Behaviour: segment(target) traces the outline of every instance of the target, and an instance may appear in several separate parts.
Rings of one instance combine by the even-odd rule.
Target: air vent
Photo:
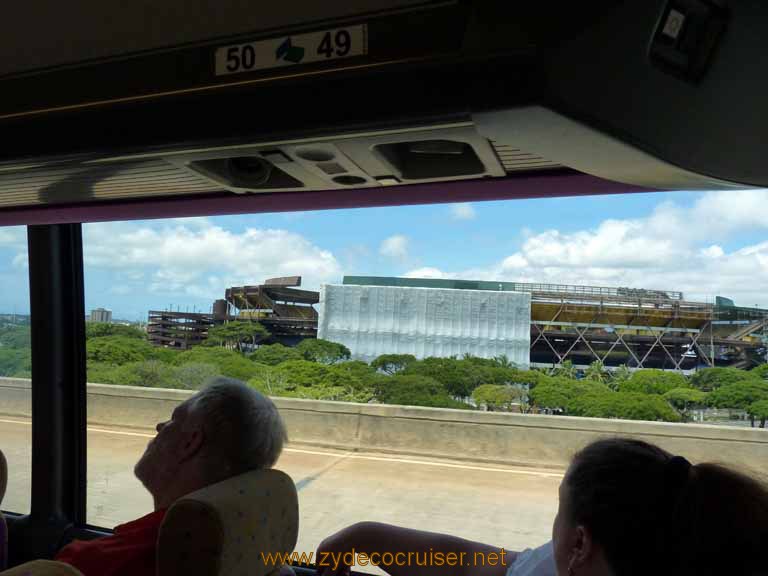
[[[437,139],[432,140],[410,141],[382,144],[375,147],[378,152],[393,166],[398,170],[404,179],[411,180],[442,178],[461,176],[482,175],[485,171],[485,167],[472,146],[466,142]]]
[[[227,187],[252,190],[265,189],[300,188],[304,186],[302,182],[291,176],[268,160],[257,155],[192,161],[189,165],[191,169]]]
[[[513,172],[560,168],[564,167],[563,166],[535,154],[529,153],[512,145],[500,144],[492,140],[490,141],[502,165],[506,172]]]

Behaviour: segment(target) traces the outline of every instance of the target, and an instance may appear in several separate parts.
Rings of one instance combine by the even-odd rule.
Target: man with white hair
[[[175,408],[170,420],[156,424],[157,435],[150,442],[134,469],[135,474],[153,497],[155,511],[137,520],[116,527],[112,536],[89,541],[74,541],[60,551],[55,559],[71,564],[87,576],[151,576],[155,574],[156,546],[160,525],[167,510],[177,499],[210,485],[252,470],[271,468],[277,460],[287,439],[284,423],[274,403],[268,398],[240,381],[221,377],[213,380],[203,389]]]

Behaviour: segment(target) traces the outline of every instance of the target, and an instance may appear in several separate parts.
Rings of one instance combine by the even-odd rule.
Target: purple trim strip
[[[223,193],[143,200],[131,200],[75,205],[13,208],[0,211],[0,225],[29,225],[130,220],[257,213],[322,210],[367,207],[465,202],[650,192],[655,190],[615,182],[580,173],[569,172],[513,176],[499,179],[471,180],[389,187],[348,189],[324,191],[251,194],[241,195]]]

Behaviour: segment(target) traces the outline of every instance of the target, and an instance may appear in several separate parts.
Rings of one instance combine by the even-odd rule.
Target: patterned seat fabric
[[[80,572],[71,566],[63,563],[45,560],[37,560],[23,564],[7,570],[4,569],[7,567],[7,526],[1,513],[0,515],[0,570],[4,570],[1,576],[83,576]],[[8,475],[7,464],[4,454],[0,450],[0,506],[6,491]]]
[[[211,486],[183,497],[171,506],[161,526],[158,543],[157,564],[157,576],[260,576],[277,575],[282,565],[268,562],[264,555],[292,552],[298,537],[298,501],[294,482],[284,473],[275,469],[250,472]],[[46,560],[35,560],[2,572],[2,576],[82,576],[80,572],[68,564]],[[0,475],[5,473],[4,460],[0,452]]]
[[[0,513],[0,570],[4,570],[7,566],[8,549],[7,526],[2,513]],[[7,486],[8,472],[6,459],[2,451],[0,451],[0,505],[1,507]]]
[[[7,462],[5,457],[2,451],[0,449],[0,503],[1,505],[6,491],[7,485],[8,475]]]
[[[12,568],[2,572],[2,576],[83,576],[78,570],[71,566],[64,563],[46,560],[35,560]]]
[[[187,576],[264,576],[278,573],[282,565],[269,562],[265,555],[292,552],[298,537],[298,501],[295,485],[289,476],[279,470],[261,470],[247,473],[210,486],[182,498],[173,504],[161,525],[158,545],[157,576],[174,576],[180,574]]]

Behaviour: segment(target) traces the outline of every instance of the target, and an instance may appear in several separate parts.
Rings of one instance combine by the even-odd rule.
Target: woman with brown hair
[[[688,576],[755,576],[768,574],[768,491],[758,481],[723,466],[708,463],[693,465],[681,456],[675,456],[651,444],[630,439],[608,439],[592,443],[575,455],[561,485],[559,509],[553,528],[553,547],[558,576]]]
[[[559,509],[553,525],[553,541],[521,552],[505,551],[507,562],[477,566],[467,562],[451,566],[428,563],[380,566],[392,576],[601,576],[768,576],[768,490],[756,480],[725,467],[710,463],[693,465],[684,458],[642,441],[617,438],[595,441],[575,455],[559,489]],[[496,547],[447,535],[363,521],[327,537],[318,547],[318,555],[355,551],[370,554],[383,549],[393,552],[418,551],[465,553],[469,559],[475,554],[489,554],[501,550]],[[350,573],[349,566],[339,564],[332,566],[318,566],[318,573],[327,576]]]

